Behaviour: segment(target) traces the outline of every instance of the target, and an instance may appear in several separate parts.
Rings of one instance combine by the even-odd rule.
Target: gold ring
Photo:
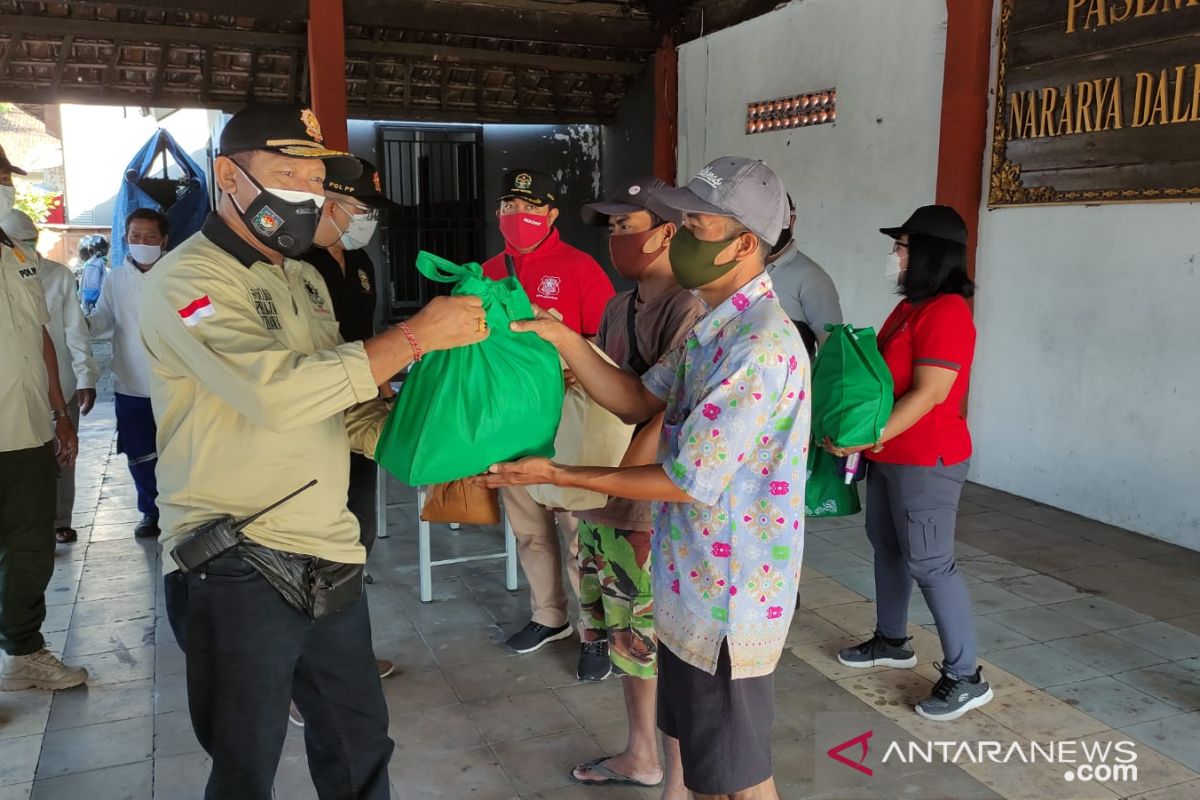
[[[486,333],[488,329],[488,324],[486,318],[479,318],[478,323],[478,329],[479,333]]]

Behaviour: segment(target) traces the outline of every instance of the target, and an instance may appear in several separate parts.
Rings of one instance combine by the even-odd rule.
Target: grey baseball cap
[[[664,190],[662,201],[683,213],[708,214],[731,217],[764,240],[769,245],[774,245],[789,221],[789,209],[786,190],[777,175],[763,161],[731,156],[723,156],[712,161],[697,173],[685,187]]]
[[[581,217],[586,225],[606,225],[609,217],[630,214],[639,211],[650,211],[666,221],[678,225],[682,224],[683,216],[682,212],[666,204],[662,199],[664,191],[672,189],[672,185],[658,178],[651,176],[642,176],[627,182],[621,188],[609,201],[599,201],[585,205],[581,211]]]

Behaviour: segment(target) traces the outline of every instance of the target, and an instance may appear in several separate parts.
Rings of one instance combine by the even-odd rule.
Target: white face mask
[[[130,257],[139,264],[144,265],[151,265],[157,262],[161,257],[162,253],[162,249],[161,245],[136,244],[129,243],[128,248]]]
[[[352,216],[346,230],[341,234],[341,241],[345,249],[350,250],[360,249],[366,246],[373,237],[379,221],[370,214]]]
[[[901,255],[897,252],[892,252],[887,255],[887,261],[885,269],[885,275],[889,283],[893,285],[899,285],[902,274],[901,261]]]
[[[326,199],[324,195],[305,191],[268,187],[264,187],[265,191],[287,202],[294,203],[302,203],[307,201],[311,201],[315,203],[318,209],[322,207]]]
[[[15,186],[0,186],[0,218],[7,216],[13,209],[15,202]]]

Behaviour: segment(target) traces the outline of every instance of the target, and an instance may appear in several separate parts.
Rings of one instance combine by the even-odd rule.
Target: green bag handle
[[[512,321],[528,320],[534,317],[531,304],[523,289],[514,277],[499,281],[493,281],[484,275],[482,266],[476,262],[469,262],[461,265],[432,253],[423,250],[418,253],[416,264],[418,271],[427,278],[435,282],[457,284],[452,292],[455,296],[472,295],[481,297],[486,311],[498,305]],[[496,327],[495,320],[488,320]]]
[[[468,278],[483,278],[483,271],[481,265],[475,262],[471,262],[461,265],[427,251],[422,250],[418,254],[416,264],[418,271],[427,278],[436,282],[445,283],[456,283]]]

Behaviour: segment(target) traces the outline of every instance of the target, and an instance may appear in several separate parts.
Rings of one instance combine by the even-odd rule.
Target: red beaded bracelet
[[[420,345],[409,327],[406,323],[400,322],[398,327],[408,340],[413,354],[413,362],[420,362],[424,354],[424,350]]]

